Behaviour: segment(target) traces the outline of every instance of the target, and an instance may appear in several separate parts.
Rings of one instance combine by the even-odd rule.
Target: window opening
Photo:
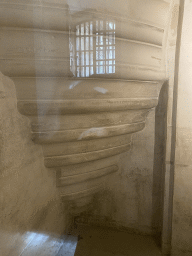
[[[96,20],[95,22],[91,21],[80,24],[76,26],[75,39],[75,49],[74,51],[72,43],[70,40],[70,62],[71,72],[75,73],[76,77],[88,77],[94,74],[108,74],[115,73],[115,22],[109,21]],[[75,63],[73,57],[75,54]],[[74,66],[77,68],[74,71]]]

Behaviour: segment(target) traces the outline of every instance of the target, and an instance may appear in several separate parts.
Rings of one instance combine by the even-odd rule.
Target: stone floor
[[[74,236],[63,235],[61,238],[53,234],[38,233],[34,232],[17,233],[5,232],[0,232],[0,256],[74,256],[77,244],[78,238]]]
[[[160,249],[156,244],[153,238],[149,236],[143,236],[115,230],[103,228],[96,228],[85,227],[78,237],[70,235],[63,235],[61,238],[50,234],[43,234],[31,232],[14,234],[6,233],[0,233],[0,256],[161,256]]]
[[[111,229],[101,228],[88,228],[80,235],[75,254],[75,256],[160,256],[161,254],[160,249],[153,238],[149,236],[143,236],[115,230]]]

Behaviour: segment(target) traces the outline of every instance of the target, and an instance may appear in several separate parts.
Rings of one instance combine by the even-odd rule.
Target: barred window
[[[91,21],[80,24],[76,26],[75,38],[74,43],[75,41],[75,50],[72,51],[73,46],[70,47],[70,62],[71,68],[76,77],[88,77],[94,74],[108,74],[115,73],[115,22],[110,21],[106,21],[96,20],[95,22]],[[75,70],[73,69],[75,64]]]

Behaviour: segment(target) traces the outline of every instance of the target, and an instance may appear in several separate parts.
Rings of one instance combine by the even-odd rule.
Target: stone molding
[[[124,15],[120,15],[118,11],[114,14],[114,5],[110,6],[106,15],[106,6],[101,9],[91,7],[87,2],[83,2],[87,8],[82,7],[77,11],[63,1],[41,1],[29,0],[24,2],[20,0],[0,1],[0,26],[2,51],[0,55],[0,70],[6,75],[12,78],[16,87],[18,103],[18,109],[21,114],[28,116],[31,121],[34,142],[43,145],[45,167],[57,169],[57,183],[61,190],[61,194],[64,199],[71,202],[74,208],[82,208],[90,203],[94,194],[102,189],[102,185],[108,176],[118,171],[118,155],[129,150],[131,143],[131,134],[142,130],[145,125],[145,119],[150,109],[157,105],[159,92],[162,84],[166,79],[166,73],[164,59],[164,38],[166,27],[166,22],[163,17],[169,13],[169,4],[159,0],[147,1],[144,7],[150,9],[152,16],[147,18],[147,12],[138,20]],[[74,27],[88,20],[94,21],[98,19],[104,21],[113,19],[116,24],[115,36],[115,74],[94,75],[89,77],[74,77],[70,69],[70,60],[69,43],[70,37],[75,37]],[[139,6],[140,0],[134,1],[130,0],[130,6],[135,8],[136,18],[141,12]],[[93,41],[97,35],[94,31]],[[153,22],[150,18],[155,17]]]

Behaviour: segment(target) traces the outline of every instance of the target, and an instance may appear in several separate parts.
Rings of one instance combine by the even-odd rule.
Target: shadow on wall
[[[166,140],[166,136],[167,136],[166,132],[167,122],[166,122],[168,98],[168,81],[167,81],[163,84],[159,97],[159,102],[156,108],[155,115],[155,133],[154,154],[154,158],[153,177],[153,181],[152,204],[152,229],[153,227],[155,233],[159,236],[161,235],[162,226],[163,208],[163,196],[165,171],[164,164],[165,166]]]

